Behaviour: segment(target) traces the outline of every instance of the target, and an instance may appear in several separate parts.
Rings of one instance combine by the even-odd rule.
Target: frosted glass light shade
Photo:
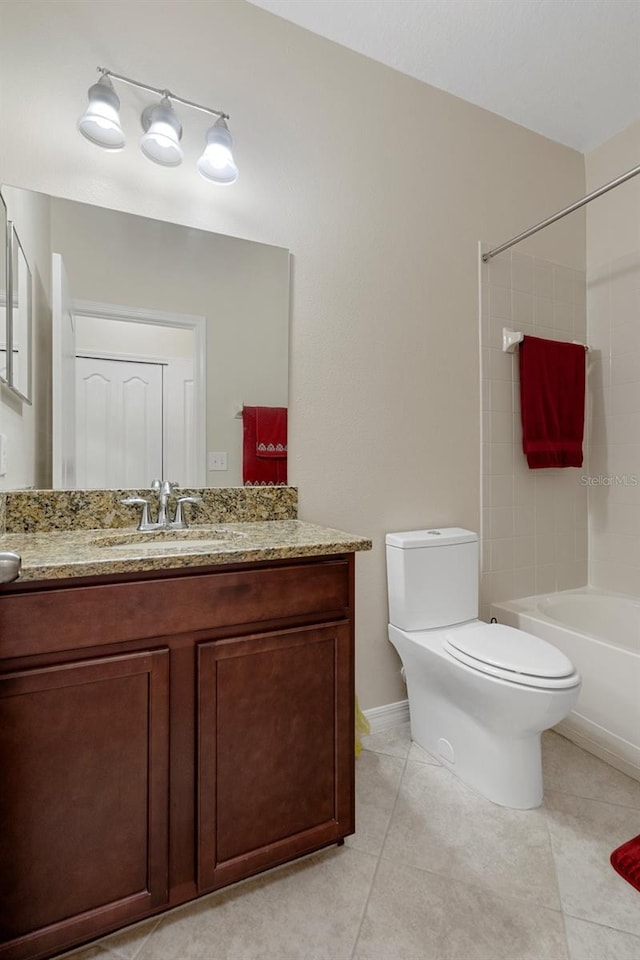
[[[206,137],[206,147],[197,164],[198,170],[202,177],[212,182],[224,185],[233,183],[237,180],[238,172],[232,153],[232,138],[224,118],[219,118],[216,122],[208,131]]]
[[[142,124],[145,132],[140,142],[141,151],[152,161],[164,166],[177,166],[182,162],[183,156],[180,141],[182,134],[182,127],[168,100],[164,98],[160,104],[144,109],[142,116]]]
[[[120,123],[119,113],[120,103],[119,99],[108,76],[102,76],[100,80],[90,87],[88,92],[89,102],[86,112],[79,118],[77,125],[79,132],[91,142],[105,149],[115,151],[120,150],[124,147],[125,139]]]

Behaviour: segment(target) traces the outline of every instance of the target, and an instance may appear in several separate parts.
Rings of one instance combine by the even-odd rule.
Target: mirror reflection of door
[[[53,421],[58,442],[54,444],[54,488],[147,488],[155,477],[175,480],[182,486],[202,486],[199,450],[202,445],[199,433],[205,426],[198,416],[194,372],[196,357],[196,336],[192,324],[202,319],[164,314],[155,316],[152,312],[116,305],[74,301],[66,279],[62,258],[54,253]]]
[[[196,467],[194,461],[195,442],[193,432],[193,361],[185,358],[174,358],[157,362],[79,355],[75,365],[76,391],[76,483],[79,488],[147,488],[153,478],[173,478],[183,486],[197,486]],[[82,318],[78,317],[78,331],[82,331]]]
[[[147,488],[153,478],[171,479],[183,486],[197,486],[198,480],[195,459],[193,371],[193,337],[190,331],[149,324],[132,323],[76,313],[76,356],[75,369],[76,391],[76,483],[79,488]]]
[[[98,488],[132,488],[149,486],[151,478],[163,478],[163,366],[159,364],[76,356],[76,483],[81,489]]]

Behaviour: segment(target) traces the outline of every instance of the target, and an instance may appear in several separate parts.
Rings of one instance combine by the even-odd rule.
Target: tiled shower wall
[[[588,281],[589,339],[602,355],[601,380],[593,402],[591,442],[589,500],[590,584],[603,589],[640,596],[640,247],[637,251],[589,270]]]
[[[587,506],[588,496],[586,458],[584,468],[529,470],[522,449],[520,416],[518,351],[511,354],[502,352],[502,327],[549,339],[586,342],[585,272],[513,251],[507,251],[481,266],[481,303],[482,475],[482,544],[480,614],[486,620],[491,602],[582,586],[587,583]],[[594,353],[589,361],[589,381],[598,362]]]

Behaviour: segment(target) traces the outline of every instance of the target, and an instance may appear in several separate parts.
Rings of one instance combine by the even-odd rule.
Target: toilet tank
[[[390,533],[386,535],[387,578],[390,622],[401,629],[411,631],[447,626],[478,618],[478,534],[461,528],[446,528]]]

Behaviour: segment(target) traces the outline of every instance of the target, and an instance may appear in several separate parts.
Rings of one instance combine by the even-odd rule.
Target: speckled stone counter
[[[154,499],[149,490],[8,491],[0,496],[0,520],[4,519],[4,527],[0,526],[0,550],[16,551],[22,558],[22,570],[19,581],[31,581],[95,576],[344,553],[371,549],[371,541],[363,537],[297,520],[297,489],[292,487],[240,487],[222,488],[179,489],[176,496],[202,496],[202,503],[186,508],[189,526],[187,531],[165,530],[143,533],[136,530],[141,508],[123,505],[120,501],[125,497],[140,496]],[[175,511],[174,495],[170,501],[170,516]]]
[[[0,549],[17,551],[22,557],[22,570],[19,580],[43,580],[96,576],[147,571],[346,553],[371,549],[371,541],[366,538],[297,520],[272,520],[260,522],[245,522],[209,525],[195,525],[189,528],[187,540],[180,533],[138,534],[135,528],[113,530],[80,530],[61,532],[6,534],[0,537]]]

